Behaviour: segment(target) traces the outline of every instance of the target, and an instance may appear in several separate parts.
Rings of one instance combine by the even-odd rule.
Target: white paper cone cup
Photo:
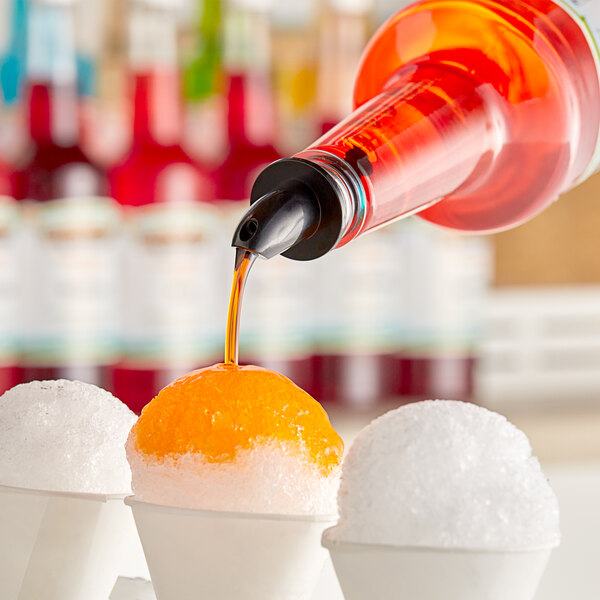
[[[123,495],[82,494],[55,492],[0,486],[0,598],[9,600],[106,600],[118,576],[122,560],[131,541],[131,512],[123,502]]]
[[[548,547],[528,550],[502,551],[440,549],[436,548],[400,547],[342,542],[330,540],[326,531],[323,536],[323,545],[329,550],[336,573],[346,600],[456,600],[532,600],[534,596],[552,549]]]
[[[220,600],[306,600],[311,598],[327,554],[320,546],[322,531],[336,521],[336,516],[301,516],[273,515],[182,509],[141,502],[132,497],[125,499],[132,509],[158,600],[197,600],[201,598]]]

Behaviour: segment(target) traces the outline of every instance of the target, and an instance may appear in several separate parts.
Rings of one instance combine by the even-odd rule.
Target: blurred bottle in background
[[[448,398],[460,400],[473,400],[473,379],[478,345],[482,331],[485,302],[492,275],[491,244],[488,238],[467,236],[438,228],[417,218],[409,218],[392,225],[396,232],[399,255],[406,258],[399,287],[395,326],[397,351],[391,366],[393,395],[405,401],[433,398]]]
[[[20,382],[18,365],[19,353],[19,339],[22,323],[21,313],[22,299],[21,279],[22,271],[22,227],[20,221],[20,215],[15,200],[9,197],[0,196],[0,394]]]
[[[275,146],[278,130],[275,99],[271,79],[272,71],[271,34],[269,12],[272,3],[261,0],[233,0],[227,3],[224,24],[224,74],[228,110],[227,121],[228,154],[217,170],[217,196],[231,225],[225,233],[229,247],[234,224],[247,206],[251,187],[257,174],[268,164],[281,157]],[[240,357],[241,362],[257,364],[276,369],[290,377],[300,386],[310,390],[313,380],[310,355],[311,329],[306,325],[313,307],[307,308],[306,297],[311,292],[305,278],[306,269],[295,267],[282,259],[256,264],[245,295],[241,328]],[[225,272],[226,280],[230,281],[231,267],[228,262]]]
[[[224,28],[224,84],[227,106],[227,155],[216,171],[217,197],[218,201],[248,201],[252,185],[257,174],[265,166],[281,157],[275,146],[277,131],[277,123],[271,79],[271,48],[270,43],[269,0],[229,0],[225,5]]]
[[[314,357],[318,367],[319,383],[318,398],[331,401],[359,410],[368,409],[378,402],[389,400],[393,394],[393,354],[399,342],[394,324],[400,315],[399,296],[404,279],[404,265],[406,258],[398,249],[397,225],[392,225],[356,240],[341,251],[328,254],[317,261],[320,265],[317,341],[319,354]]]
[[[26,210],[27,243],[24,265],[26,275],[23,307],[25,319],[22,335],[22,381],[64,378],[85,381],[110,389],[112,368],[118,357],[119,326],[119,252],[120,212],[116,204],[108,198],[82,196],[59,199],[29,206]]]
[[[187,104],[185,142],[191,153],[205,164],[215,166],[224,159],[226,151],[226,133],[224,125],[227,107],[222,92],[223,81],[222,72],[222,0],[195,0],[189,5],[192,13],[188,18],[188,26],[183,28],[184,33],[180,35],[184,66],[183,92]]]
[[[15,166],[15,162],[23,151],[24,139],[22,121],[22,101],[26,67],[27,45],[27,27],[28,5],[25,0],[3,0],[0,4],[0,83],[2,100],[0,104],[0,193],[10,195],[15,194],[13,173]]]
[[[29,5],[27,72],[25,87],[25,115],[28,125],[29,140],[25,155],[21,160],[16,175],[16,198],[41,202],[65,197],[99,196],[106,192],[106,181],[104,171],[91,160],[81,146],[80,98],[78,92],[77,61],[74,33],[75,29],[74,12],[75,0],[58,4],[42,0],[36,0]]]
[[[80,5],[79,14],[84,16],[83,23],[78,29],[78,38],[90,36],[95,42],[85,44],[83,52],[94,55],[94,72],[95,78],[94,93],[92,97],[86,97],[84,105],[85,143],[90,152],[107,169],[123,160],[130,148],[133,134],[132,118],[133,106],[129,92],[132,86],[128,55],[128,19],[121,0],[87,0]],[[88,2],[92,2],[96,7],[89,16],[84,8]]]
[[[39,0],[30,3],[28,11],[28,44],[25,101],[29,138],[26,152],[15,175],[16,196],[21,200],[33,202],[30,212],[32,250],[31,261],[25,271],[29,302],[26,306],[22,374],[23,380],[68,377],[108,386],[109,366],[115,360],[117,308],[115,301],[117,288],[114,239],[119,215],[111,201],[105,198],[106,182],[102,168],[89,158],[81,145],[80,103],[75,38],[75,1],[56,3]]]
[[[2,42],[0,48],[0,83],[2,90],[2,94],[5,105],[14,105],[21,98],[26,68],[27,38],[26,34],[27,28],[27,12],[28,4],[27,0],[4,0],[0,4],[0,37]]]
[[[114,392],[131,408],[139,412],[173,376],[203,364],[207,357],[215,355],[214,346],[215,282],[219,277],[218,262],[213,252],[218,226],[209,205],[214,198],[213,181],[207,169],[195,161],[182,146],[184,121],[180,71],[177,55],[177,13],[182,3],[168,0],[157,2],[134,0],[129,17],[131,79],[134,86],[132,147],[126,159],[110,171],[112,191],[119,202],[129,208],[123,279],[123,356],[114,371]]]
[[[220,297],[216,282],[220,280],[222,257],[216,242],[219,231],[219,223],[215,214],[202,203],[181,202],[173,204],[156,204],[140,208],[130,215],[127,229],[122,280],[124,345],[122,359],[114,373],[114,391],[131,409],[138,413],[168,382],[192,369],[218,361],[224,335],[221,335],[222,322],[214,318],[221,308],[218,303]],[[179,189],[179,196],[183,200],[184,189]]]
[[[312,357],[316,315],[319,310],[316,303],[318,290],[315,284],[315,266],[305,263],[294,263],[282,257],[276,257],[267,261],[260,260],[254,265],[246,287],[240,331],[240,359],[242,363],[257,364],[277,371],[285,375],[311,394],[315,393],[317,384]]]
[[[373,28],[372,17],[374,4],[372,0],[328,0],[320,5],[318,29],[317,111],[320,132],[325,133],[351,112],[355,77],[360,59]]]
[[[123,206],[141,206],[158,202],[176,202],[177,198],[168,195],[169,172],[186,173],[186,177],[194,180],[195,191],[194,199],[205,201],[212,199],[214,194],[213,183],[208,171],[191,158],[182,147],[184,125],[180,73],[177,56],[177,46],[176,9],[179,5],[179,0],[132,0],[129,22],[129,63],[133,113],[131,146],[126,157],[108,171],[112,196]]]
[[[320,399],[341,403],[363,409],[389,397],[394,340],[392,324],[396,316],[396,286],[401,276],[401,258],[395,250],[395,237],[391,230],[382,230],[365,237],[354,244],[318,261],[320,298],[320,310],[316,353],[314,359],[319,384],[317,394]],[[317,102],[317,112],[320,130],[323,134],[351,112],[354,82],[360,58],[372,29],[373,2],[369,0],[330,0],[322,9],[319,26],[319,48]]]
[[[105,73],[107,58],[113,51],[112,47],[113,41],[109,36],[113,33],[109,27],[112,17],[110,0],[78,0],[74,6],[77,83],[79,98],[79,109],[81,126],[80,133],[81,144],[89,155],[105,169],[122,155],[124,143],[121,124],[120,135],[115,135],[113,123],[111,119],[110,103],[116,94],[122,94],[122,88],[114,79],[108,84],[112,89],[108,93]]]
[[[298,2],[294,0],[279,0],[274,3],[272,14],[272,44],[274,60],[273,65],[273,89],[276,97],[278,118],[280,124],[278,147],[286,155],[303,149],[318,136],[316,113],[317,44],[317,3],[313,0]]]

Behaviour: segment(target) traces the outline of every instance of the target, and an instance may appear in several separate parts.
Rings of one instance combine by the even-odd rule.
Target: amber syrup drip
[[[236,257],[234,275],[229,304],[227,322],[224,360],[225,364],[238,364],[239,336],[239,328],[242,298],[248,274],[251,267],[256,257],[254,253],[241,249],[236,249]]]

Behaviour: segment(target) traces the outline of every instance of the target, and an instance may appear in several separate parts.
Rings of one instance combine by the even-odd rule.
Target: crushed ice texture
[[[270,514],[305,515],[337,515],[336,496],[339,485],[339,469],[335,469],[330,475],[324,476],[318,467],[302,459],[302,455],[293,444],[282,444],[275,442],[256,444],[253,448],[239,450],[234,461],[227,462],[208,462],[198,453],[190,453],[158,459],[135,450],[131,436],[127,444],[127,455],[132,469],[132,486],[136,499],[152,503],[182,508]]]
[[[75,381],[58,380],[54,381],[39,381],[18,385],[0,396],[0,485],[55,491],[108,494],[127,494],[130,490],[131,473],[126,458],[124,445],[128,434],[136,419],[136,415],[110,393],[93,385]]]
[[[338,540],[399,546],[414,546],[504,550],[530,548],[557,544],[559,540],[559,512],[557,499],[531,450],[527,437],[501,415],[468,403],[449,401],[423,401],[392,410],[374,421],[357,436],[344,462],[338,501],[340,520],[331,537]]]

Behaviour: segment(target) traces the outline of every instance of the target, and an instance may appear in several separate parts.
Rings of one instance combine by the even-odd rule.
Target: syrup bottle
[[[223,125],[225,110],[225,100],[221,92],[222,82],[222,35],[221,0],[195,0],[194,4],[197,15],[183,37],[188,42],[183,44],[183,55],[185,66],[183,80],[183,90],[186,101],[186,120],[185,143],[190,152],[205,164],[216,165],[225,157],[226,137]]]
[[[321,4],[318,28],[319,35],[318,46],[317,100],[318,123],[321,135],[326,133],[352,111],[352,92],[357,68],[366,43],[372,30],[373,0],[328,0]]]
[[[196,196],[198,200],[210,200],[214,194],[214,186],[209,172],[193,160],[182,146],[183,130],[183,114],[181,96],[179,68],[177,62],[177,39],[176,16],[172,2],[165,0],[154,2],[144,0],[134,0],[129,17],[129,43],[131,81],[133,88],[133,140],[128,154],[121,162],[110,169],[109,178],[112,195],[120,204],[128,206],[141,206],[158,202],[173,202],[166,193],[170,180],[185,172],[187,178],[195,180]]]
[[[245,201],[249,196],[254,178],[265,166],[282,157],[274,147],[275,133],[275,109],[270,77],[271,53],[269,38],[269,16],[264,3],[259,0],[233,0],[226,5],[224,20],[224,81],[227,106],[227,155],[216,171],[218,200]]]
[[[26,71],[27,37],[27,22],[28,8],[26,0],[10,0],[2,4],[0,19],[6,24],[0,35],[0,44],[2,48],[0,55],[0,89],[2,100],[0,107],[0,194],[13,196],[15,192],[15,164],[23,152],[26,141],[21,115],[24,83]]]
[[[129,17],[131,75],[134,88],[133,142],[128,157],[110,171],[111,188],[117,201],[128,207],[128,220],[125,230],[124,291],[123,332],[123,353],[112,374],[115,394],[134,411],[138,412],[172,379],[213,359],[218,352],[217,332],[211,330],[215,298],[214,283],[215,279],[214,238],[218,226],[209,202],[214,198],[213,180],[206,169],[191,157],[183,146],[183,114],[177,51],[177,3],[170,0],[134,0]]]
[[[381,230],[393,233],[396,244],[396,260],[402,264],[396,268],[395,310],[390,321],[396,330],[394,351],[389,368],[390,396],[405,402],[429,398],[449,398],[466,401],[474,399],[474,375],[483,324],[485,302],[492,271],[491,249],[489,236],[466,236],[452,230],[440,228],[415,217],[409,217]]]
[[[233,244],[268,258],[277,254],[300,260],[315,259],[365,233],[414,212],[432,222],[458,231],[491,232],[514,226],[534,216],[566,190],[589,176],[599,165],[600,92],[598,51],[593,37],[600,39],[600,10],[594,2],[538,0],[425,0],[406,8],[386,22],[369,43],[358,72],[354,97],[355,111],[303,152],[271,164],[258,176],[252,191],[252,206],[235,231]]]
[[[318,52],[319,48],[316,22],[317,10],[314,2],[299,2],[295,0],[279,0],[273,5],[272,16],[272,50],[277,59],[273,64],[274,92],[276,98],[279,127],[277,147],[287,154],[295,152],[307,146],[320,132],[318,120],[319,111],[316,103],[318,68],[322,63],[322,59]]]
[[[104,171],[87,154],[81,146],[80,100],[78,92],[77,61],[75,43],[75,15],[74,10],[78,0],[73,0],[57,5],[47,0],[37,0],[29,5],[27,71],[25,91],[26,116],[29,128],[29,145],[16,174],[16,198],[43,202],[74,195],[85,196],[97,196],[104,193],[106,186]]]
[[[31,262],[23,271],[26,275],[24,309],[26,330],[23,343],[22,376],[25,381],[36,379],[74,378],[103,386],[109,385],[110,369],[117,352],[117,267],[115,245],[120,215],[115,203],[104,196],[106,181],[103,169],[91,159],[81,145],[80,99],[78,93],[77,61],[75,43],[75,0],[57,3],[46,0],[29,2],[27,70],[25,91],[29,133],[28,148],[16,174],[16,197],[27,205],[28,255]]]

